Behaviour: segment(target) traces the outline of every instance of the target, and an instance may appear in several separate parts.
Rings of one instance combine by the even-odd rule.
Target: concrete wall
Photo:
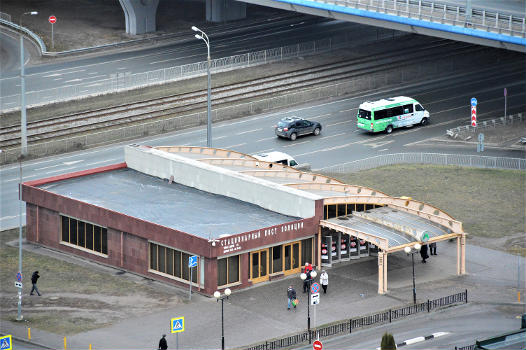
[[[273,183],[264,179],[257,178],[183,157],[176,154],[169,153],[147,147],[131,145],[125,147],[125,160],[128,167],[144,173],[164,179],[169,179],[173,176],[175,182],[211,193],[223,195],[260,206],[266,209],[286,215],[304,218],[309,218],[315,216],[315,200],[322,198],[309,193]]]

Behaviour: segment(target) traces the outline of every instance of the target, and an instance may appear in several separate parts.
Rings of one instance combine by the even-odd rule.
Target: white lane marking
[[[276,139],[276,136],[273,137],[265,138],[254,141],[256,142],[260,142],[269,140],[274,139]]]
[[[78,82],[83,80],[79,78],[77,78],[75,79],[70,80],[63,82],[65,83]]]
[[[63,162],[64,165],[71,165],[82,162],[85,160],[77,160],[73,161]]]
[[[347,121],[343,121],[331,124],[328,124],[327,127],[332,126],[338,125],[342,124],[355,122],[355,120],[345,120]]]
[[[117,161],[118,162],[122,159],[118,158],[112,158],[114,159],[109,159],[96,162],[88,163],[84,165],[88,166],[97,165],[97,164],[110,163],[110,162],[112,163]]]
[[[180,59],[178,58],[170,58],[172,59],[168,59],[159,61],[153,61],[149,63],[150,65],[155,64],[168,62]]]
[[[258,128],[260,129],[255,129],[242,132],[235,134],[236,136],[239,135],[245,134],[249,133],[263,130],[263,128]]]
[[[97,72],[89,72],[86,74],[91,75],[95,75],[99,73]],[[120,69],[122,68],[117,68]]]
[[[68,170],[72,170],[77,168],[75,167],[71,167],[67,168],[59,169],[47,172],[46,173],[46,174],[50,174],[60,172],[64,172],[65,174]]]
[[[57,81],[62,80],[62,78],[61,78],[56,78],[52,80]]]
[[[62,166],[62,164],[54,164],[56,165],[52,165],[45,167],[37,168],[32,171],[34,171],[47,170],[45,169],[55,168],[59,166]]]
[[[57,73],[55,73],[53,74],[45,75],[42,77],[46,78],[51,77],[61,76],[63,74]]]
[[[22,181],[26,181],[24,180],[31,178],[38,176],[36,175],[24,175]],[[17,177],[7,180],[3,181],[5,183],[14,181],[18,181],[21,180]]]
[[[310,142],[307,140],[308,141],[297,142],[293,142],[293,143],[289,145],[283,146],[283,148],[296,146],[299,145]]]
[[[225,138],[229,136],[230,135],[223,135],[225,136],[220,136],[218,137],[214,136],[213,139],[216,140]]]
[[[341,110],[340,113],[343,113],[351,111],[356,110],[356,108],[350,108],[352,109]]]
[[[96,83],[94,84],[86,85],[86,87],[91,87],[100,86],[104,84],[102,83]]]
[[[341,134],[330,135],[321,137],[320,139],[325,139],[339,136],[346,135],[348,134],[346,133],[339,133]]]
[[[126,67],[121,67],[117,68],[117,70],[124,70],[128,68]]]
[[[2,220],[6,220],[20,217],[17,215],[15,216],[8,216],[0,218],[0,222]],[[27,214],[24,212],[23,211],[22,216],[24,216]]]
[[[387,149],[383,149],[377,151],[379,152],[382,152],[390,150],[386,148]]]
[[[238,147],[246,145],[246,143],[241,143],[241,144],[226,146],[223,148],[227,149],[231,149],[235,147]]]

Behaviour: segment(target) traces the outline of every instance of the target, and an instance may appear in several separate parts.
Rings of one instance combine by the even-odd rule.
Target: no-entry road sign
[[[50,15],[48,19],[49,23],[53,24],[56,23],[57,19],[54,15]]]
[[[317,340],[313,342],[313,349],[316,350],[322,350],[323,346],[321,341]]]

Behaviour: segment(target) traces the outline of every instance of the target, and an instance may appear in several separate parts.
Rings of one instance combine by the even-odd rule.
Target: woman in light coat
[[[324,294],[326,294],[328,285],[328,275],[326,271],[324,270],[323,270],[320,276],[320,284],[321,284],[324,291]]]

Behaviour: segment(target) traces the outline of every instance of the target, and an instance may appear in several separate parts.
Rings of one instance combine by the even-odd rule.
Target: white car
[[[273,152],[254,154],[253,157],[259,160],[269,162],[282,164],[287,165],[293,167],[295,167],[299,165],[297,161],[294,158],[287,154],[282,152],[273,151]]]

